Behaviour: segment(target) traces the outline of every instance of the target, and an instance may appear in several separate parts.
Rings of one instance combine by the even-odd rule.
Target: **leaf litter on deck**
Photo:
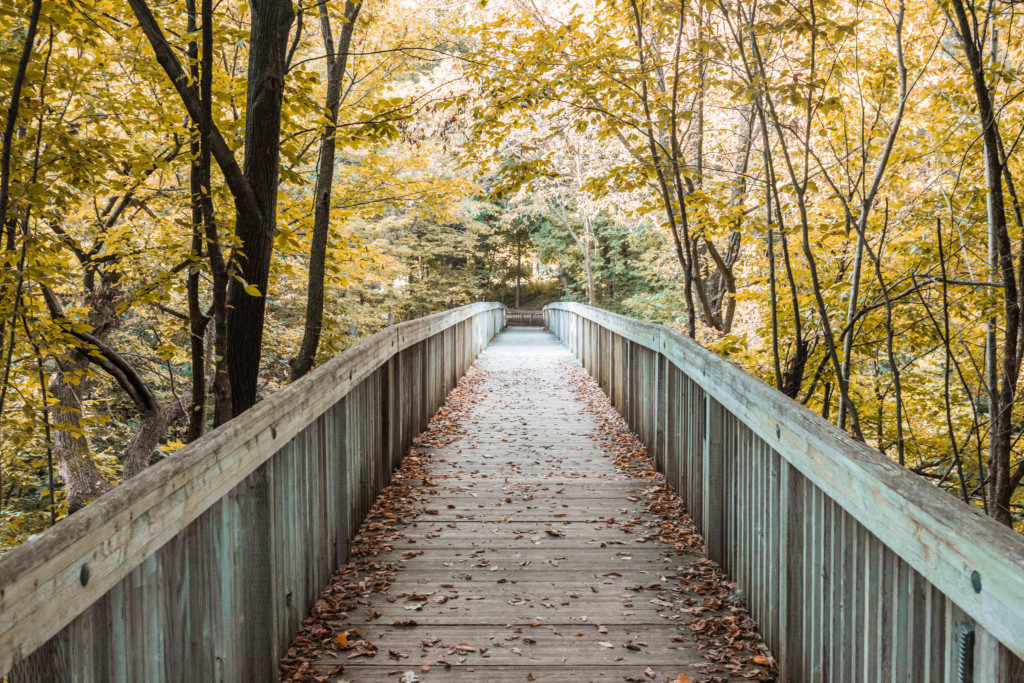
[[[438,452],[462,439],[485,380],[492,395],[497,381],[510,390],[519,381],[512,372],[499,377],[474,365],[450,395],[424,433],[417,438],[392,481],[376,501],[352,545],[350,561],[335,574],[280,664],[283,681],[343,680],[352,663],[394,663],[385,673],[399,680],[415,680],[454,669],[471,672],[484,666],[495,647],[522,657],[543,636],[530,633],[547,629],[566,640],[583,639],[586,627],[607,638],[596,644],[605,651],[636,655],[651,652],[640,628],[614,642],[608,638],[608,628],[583,615],[573,618],[573,627],[560,631],[539,618],[525,624],[495,624],[485,643],[451,640],[427,633],[415,618],[429,605],[442,605],[453,599],[488,600],[488,595],[466,595],[481,579],[465,572],[431,586],[395,593],[391,589],[407,563],[423,555],[424,550],[407,549],[465,521],[452,503],[445,504],[445,493],[479,496],[470,480],[502,482],[502,492],[491,507],[502,508],[516,501],[532,501],[542,494],[562,496],[569,484],[556,488],[502,479],[486,469],[448,463]],[[629,597],[623,597],[623,618],[636,614],[639,604],[676,620],[678,632],[671,639],[674,644],[694,643],[705,661],[697,678],[673,672],[660,680],[682,681],[773,678],[774,662],[748,613],[737,598],[736,587],[714,562],[702,558],[704,544],[680,499],[653,466],[645,447],[631,432],[601,390],[578,364],[558,363],[557,370],[598,426],[585,434],[612,461],[621,477],[643,482],[626,499],[639,507],[613,516],[594,513],[595,529],[615,530],[624,537],[670,549],[687,563],[649,583],[629,586]],[[485,535],[509,533],[514,541],[565,540],[573,522],[564,520],[567,513],[548,513],[550,524],[512,522],[513,510]],[[518,459],[501,463],[510,476],[523,471],[529,458],[543,467],[540,475],[556,481],[572,480],[581,474],[542,460],[553,447],[519,444]],[[362,633],[383,626],[397,631],[426,633],[411,652],[395,649]],[[514,595],[506,604],[554,609],[558,601],[546,595],[551,586],[537,586],[535,596]],[[493,427],[495,444],[515,442],[515,427],[526,427],[508,404],[507,422]],[[593,547],[611,549],[622,562],[631,561],[635,550],[613,551],[625,541],[600,534],[584,542]],[[517,569],[494,566],[483,555],[487,547],[472,551],[473,568],[482,571]],[[641,665],[623,680],[654,680],[658,675],[653,667]],[[380,604],[400,604],[405,618],[381,620]],[[512,575],[499,577],[494,584],[531,590]],[[597,578],[610,585],[624,578],[623,572],[611,571]],[[573,596],[581,609],[588,605],[584,588]],[[535,673],[526,665],[520,680],[536,680]],[[557,552],[544,563],[553,568],[561,568]],[[429,656],[429,663],[413,664],[412,656]],[[536,560],[522,560],[518,567],[529,570]],[[445,514],[456,516],[452,521],[431,519]],[[455,637],[458,626],[446,629]]]

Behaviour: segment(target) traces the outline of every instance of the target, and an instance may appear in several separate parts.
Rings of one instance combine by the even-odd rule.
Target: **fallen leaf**
[[[365,656],[372,657],[376,655],[377,650],[376,646],[364,640],[360,640],[356,645],[356,650],[347,656],[350,659],[361,656]]]

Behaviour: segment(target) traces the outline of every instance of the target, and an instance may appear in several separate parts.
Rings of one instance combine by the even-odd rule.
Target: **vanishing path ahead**
[[[383,550],[335,580],[334,592],[343,608],[318,616],[304,636],[317,643],[303,670],[345,680],[617,680],[675,680],[683,673],[699,680],[709,675],[767,674],[767,669],[749,663],[754,646],[749,627],[728,632],[737,620],[706,577],[716,571],[692,549],[664,540],[668,526],[648,508],[658,480],[624,473],[608,455],[607,428],[602,443],[602,416],[576,392],[589,386],[572,354],[545,330],[515,329],[501,333],[477,360],[478,378],[453,411],[457,419],[444,430],[449,437],[420,443],[419,450],[429,454],[425,487],[416,482],[420,505],[389,534],[381,533],[379,509],[368,518],[363,540],[372,549],[376,532]],[[709,653],[728,663],[733,650],[711,648],[691,622],[725,617],[724,636],[750,645],[742,664],[726,668],[704,656]],[[367,581],[368,575],[394,564],[395,568]]]

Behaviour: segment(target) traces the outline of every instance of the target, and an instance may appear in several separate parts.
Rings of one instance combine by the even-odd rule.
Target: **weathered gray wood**
[[[723,424],[724,416],[720,405],[711,396],[706,396],[705,415],[706,413],[702,471],[703,470],[702,487],[705,492],[702,511],[702,530],[706,539],[706,550],[709,558],[721,563],[723,554],[723,506],[724,502],[723,463],[725,455],[723,451]]]
[[[0,558],[0,674],[10,672],[11,680],[266,680],[276,675],[278,658],[328,575],[346,557],[350,536],[396,462],[387,452],[405,452],[388,444],[393,429],[401,441],[411,440],[454,381],[457,355],[473,358],[501,326],[503,310],[499,304],[476,304],[394,326],[361,341],[320,368],[23,545]],[[449,360],[435,359],[434,371],[416,379],[411,375],[426,366],[404,363],[409,357],[422,357],[430,343]],[[412,387],[424,395],[421,414],[407,410]],[[469,334],[456,336],[455,327],[464,327]]]
[[[983,628],[977,628],[975,634],[974,671],[974,681],[999,681],[1018,682],[1024,680],[1024,662],[1017,658],[1004,646]]]
[[[365,593],[345,618],[328,624],[339,631],[355,627],[379,649],[376,658],[350,658],[324,650],[311,669],[321,674],[343,664],[342,679],[371,680],[412,669],[425,680],[448,680],[460,670],[436,665],[442,654],[454,663],[463,656],[474,681],[502,680],[512,670],[525,679],[531,668],[535,680],[560,680],[559,665],[603,665],[601,676],[578,670],[572,680],[644,678],[647,666],[674,678],[683,672],[698,680],[705,660],[688,625],[693,617],[683,610],[707,597],[679,581],[698,559],[647,535],[660,528],[658,519],[644,507],[643,491],[651,482],[624,476],[601,448],[597,419],[573,394],[561,367],[573,359],[547,332],[521,329],[506,331],[481,355],[478,365],[486,373],[468,415],[459,424],[460,440],[429,448],[432,487],[422,493],[425,512],[399,526],[401,533],[374,560],[398,567],[386,591]],[[652,395],[641,390],[653,371],[653,358],[623,346],[620,358],[632,354],[638,380],[618,383],[622,400],[636,418],[653,410]],[[467,642],[478,650],[455,656],[448,649]],[[401,659],[387,668],[382,660],[392,651]],[[407,609],[412,594],[425,596],[412,611]],[[421,648],[423,639],[441,637],[436,647]],[[417,626],[393,626],[412,619]],[[437,604],[432,598],[440,595],[450,599]],[[419,664],[431,665],[430,672],[420,672]],[[623,646],[636,641],[636,651]]]
[[[518,326],[544,326],[544,313],[542,310],[522,309],[507,309],[505,315],[505,325],[509,327]]]
[[[781,677],[803,680],[925,680],[940,668],[951,681],[962,623],[986,634],[984,662],[1009,661],[996,667],[1020,666],[1024,655],[1024,539],[928,484],[763,383],[672,330],[579,304],[553,304],[545,310],[547,324],[617,402],[620,377],[634,377],[633,359],[651,353],[664,360],[669,377],[665,459],[655,461],[678,486],[715,553],[721,547],[721,562],[735,576],[779,661]],[[693,438],[705,431],[704,393],[724,409],[726,427],[720,464],[705,457],[707,444]],[[651,439],[657,454],[658,440],[645,432],[647,404],[627,398],[621,410],[641,435]],[[723,519],[719,521],[708,496],[722,496]],[[625,345],[636,350],[625,359],[615,351]],[[681,392],[675,400],[676,374]]]

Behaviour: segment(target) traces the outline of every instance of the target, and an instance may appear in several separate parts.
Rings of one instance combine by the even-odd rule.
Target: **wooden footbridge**
[[[1024,539],[928,484],[732,365],[671,330],[577,304],[554,304],[543,311],[545,328],[505,331],[505,308],[496,304],[476,304],[386,328],[0,559],[0,674],[12,681],[276,681],[282,660],[335,570],[347,562],[360,525],[418,435],[474,361],[481,373],[453,438],[419,446],[431,464],[428,506],[402,522],[376,564],[400,567],[385,591],[371,591],[328,637],[340,644],[359,634],[377,654],[319,647],[306,673],[324,680],[655,680],[756,675],[757,671],[714,672],[692,624],[699,600],[685,579],[711,565],[692,549],[632,530],[657,523],[643,498],[652,481],[623,470],[602,451],[602,417],[585,401],[577,364],[586,369],[646,446],[653,463],[684,501],[711,559],[728,573],[775,661],[779,680],[822,681],[1024,681]]]

